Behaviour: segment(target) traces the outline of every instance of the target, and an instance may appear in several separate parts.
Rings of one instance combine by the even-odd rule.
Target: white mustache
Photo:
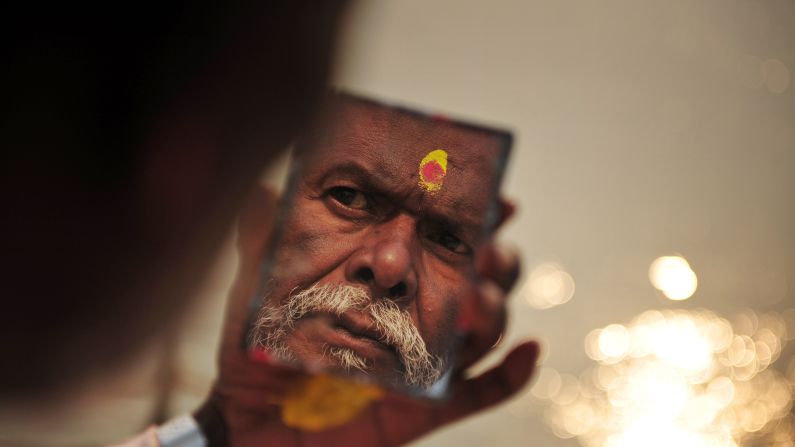
[[[287,347],[286,342],[295,322],[310,313],[326,313],[339,316],[350,310],[362,311],[370,315],[379,334],[383,334],[383,343],[393,346],[398,354],[404,369],[403,378],[406,384],[413,387],[428,388],[439,379],[443,371],[444,360],[428,353],[426,345],[408,312],[400,309],[396,303],[388,299],[373,300],[363,288],[347,285],[314,285],[289,296],[285,304],[273,306],[267,296],[255,324],[254,337],[254,344],[269,350],[277,355],[287,359],[294,359],[294,355]],[[326,352],[342,362],[344,366],[364,370],[367,366],[364,360],[351,351],[333,348]]]

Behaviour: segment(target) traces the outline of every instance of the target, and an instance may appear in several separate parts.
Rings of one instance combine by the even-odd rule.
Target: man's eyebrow
[[[478,237],[484,230],[482,221],[467,215],[449,210],[449,212],[436,210],[426,210],[420,213],[423,219],[443,227],[452,231],[465,233],[471,237]]]
[[[397,203],[403,203],[405,192],[396,187],[397,182],[394,178],[394,174],[382,166],[367,166],[357,161],[347,161],[330,166],[319,180],[319,183],[324,183],[332,176],[348,176],[370,192],[381,195]],[[410,212],[421,217],[425,220],[441,225],[451,230],[464,231],[476,237],[485,230],[485,216],[472,216],[466,211],[470,208],[463,203],[458,207],[451,203],[437,203],[428,207],[428,202],[422,200],[418,208],[409,210],[404,202],[401,207]]]
[[[324,172],[319,181],[324,183],[329,177],[341,175],[346,175],[362,183],[366,186],[371,186],[379,188],[388,188],[388,182],[384,182],[383,179],[389,177],[389,173],[384,170],[377,167],[364,166],[362,163],[348,161],[340,164],[333,165]],[[375,174],[373,171],[377,171]]]

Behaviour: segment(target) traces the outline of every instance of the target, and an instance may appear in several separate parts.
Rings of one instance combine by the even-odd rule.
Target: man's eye
[[[469,247],[454,235],[447,231],[443,231],[430,235],[430,239],[434,242],[455,253],[462,254],[469,254]]]
[[[350,208],[363,210],[368,208],[369,204],[367,198],[363,192],[347,187],[334,187],[329,190],[329,195],[333,197],[338,202]]]

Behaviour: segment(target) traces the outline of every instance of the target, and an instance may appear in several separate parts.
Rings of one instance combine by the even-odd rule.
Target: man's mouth
[[[386,337],[382,332],[378,331],[374,324],[364,317],[350,313],[346,313],[331,321],[331,325],[336,335],[340,336],[334,344],[353,349],[366,357],[373,357],[383,355],[385,351],[390,354],[395,355],[397,350],[391,345],[386,342]]]

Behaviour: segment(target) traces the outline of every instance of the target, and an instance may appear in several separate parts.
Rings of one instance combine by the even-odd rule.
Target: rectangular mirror
[[[497,195],[513,136],[508,132],[338,92],[328,95],[314,126],[294,144],[289,177],[278,223],[262,268],[258,292],[254,298],[248,341],[250,348],[263,348],[280,360],[354,378],[412,394],[433,397],[443,396],[464,335],[457,324],[460,310],[474,291],[475,258],[479,245],[489,238],[500,222],[502,208]]]

